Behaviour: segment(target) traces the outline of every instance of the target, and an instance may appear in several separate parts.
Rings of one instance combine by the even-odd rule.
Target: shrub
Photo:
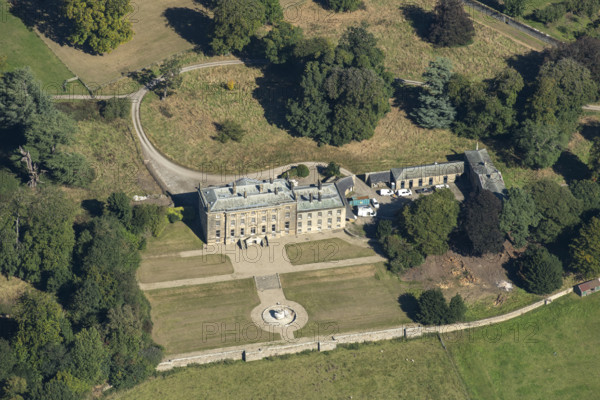
[[[339,164],[335,163],[336,162],[330,161],[324,172],[325,176],[328,177],[336,176],[336,177],[341,175],[340,171],[340,167]]]
[[[58,182],[69,186],[82,187],[86,187],[92,182],[95,177],[95,171],[84,156],[78,153],[57,153],[50,158],[45,164],[45,165],[50,171],[53,178]]]
[[[547,251],[544,247],[538,246],[533,246],[528,248],[516,262],[519,272],[519,274],[522,279],[526,290],[536,294],[547,294],[561,287],[563,270],[562,264],[558,258]]]
[[[165,208],[152,204],[141,204],[143,205],[138,205],[133,208],[133,215],[131,221],[131,231],[136,234],[143,234],[147,229],[154,237],[158,237],[164,229],[167,220],[165,217]]]
[[[427,325],[442,325],[447,322],[449,315],[449,309],[445,299],[440,289],[437,288],[428,290],[422,293],[418,301],[418,306],[419,310],[417,316],[417,321],[422,324]]]
[[[309,169],[306,165],[302,164],[299,164],[296,168],[296,172],[298,177],[302,178],[307,177],[310,173]]]
[[[104,102],[102,108],[101,112],[103,117],[107,120],[111,121],[120,118],[126,118],[129,114],[130,106],[130,102],[128,98],[118,98],[114,97]]]
[[[361,7],[363,3],[361,0],[324,0],[326,7],[337,12],[341,12],[354,11]]]
[[[555,22],[568,12],[564,3],[553,3],[542,9],[538,9],[534,10],[533,15],[536,20],[545,24],[549,24]]]
[[[183,220],[183,207],[175,207],[171,208],[167,208],[167,217],[170,223],[172,223]]]
[[[230,139],[236,142],[240,142],[246,132],[240,124],[232,120],[228,119],[221,123],[218,127],[219,132],[216,138],[219,142],[224,143],[228,142]]]
[[[234,90],[235,86],[235,81],[231,79],[226,83],[226,88],[231,91],[232,90]]]

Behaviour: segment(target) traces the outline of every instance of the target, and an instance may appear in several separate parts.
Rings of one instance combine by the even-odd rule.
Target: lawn
[[[510,293],[503,293],[502,304],[495,305],[495,301],[498,297],[494,295],[492,298],[482,299],[467,305],[466,320],[471,321],[487,318],[508,313],[515,310],[529,305],[540,300],[544,297],[527,292],[519,287],[514,287]]]
[[[600,296],[596,295],[584,298],[571,294],[554,302],[550,305],[534,311],[516,319],[492,327],[474,330],[457,340],[446,338],[445,342],[469,391],[471,399],[527,399],[596,398],[600,387],[598,376],[598,359],[600,355]]]
[[[230,274],[234,272],[229,257],[223,255],[209,254],[199,256],[185,257],[173,256],[144,258],[137,272],[138,280],[142,283],[152,283],[173,281],[178,280],[199,278],[211,276]]]
[[[311,353],[258,361],[247,364],[240,362],[190,367],[161,375],[125,392],[110,395],[108,399],[139,400],[153,398],[167,400],[199,398],[206,399],[256,399],[260,398],[277,399],[387,399],[395,398],[410,399],[464,399],[466,395],[459,377],[452,371],[452,367],[437,338],[424,338],[408,342],[390,341],[364,345],[354,349],[339,348],[327,353]]]
[[[64,81],[75,76],[67,68],[35,33],[27,28],[20,19],[11,14],[6,0],[0,0],[0,57],[6,57],[6,69],[11,70],[21,67],[30,66],[36,78],[42,82],[43,89],[51,93],[61,93]]]
[[[373,249],[360,247],[349,243],[341,239],[335,238],[305,242],[291,243],[285,245],[286,254],[292,265],[298,265],[350,259],[372,256],[375,255]]]
[[[209,284],[148,291],[144,293],[152,306],[153,336],[154,340],[165,347],[165,354],[170,355],[206,349],[240,345],[247,343],[262,342],[280,339],[274,335],[256,328],[250,317],[251,310],[260,304],[253,279],[243,279]]]
[[[199,250],[203,248],[203,243],[192,229],[184,221],[178,221],[171,224],[168,224],[164,230],[158,238],[149,238],[147,247],[142,253],[142,257],[147,258],[161,256],[173,256],[180,252],[184,251]],[[189,223],[193,224],[193,220]]]
[[[86,156],[96,171],[96,177],[88,189],[68,189],[69,193],[77,200],[92,199],[106,199],[111,192],[123,191],[130,195],[139,195],[158,194],[162,192],[143,163],[138,141],[132,129],[129,118],[108,122],[100,115],[98,102],[93,101],[57,102],[58,108],[70,115],[77,121],[78,129],[72,144],[68,145],[68,150],[81,153]]]
[[[314,328],[327,329],[327,334],[398,326],[404,323],[412,322],[401,308],[398,302],[398,298],[409,290],[407,285],[403,284],[399,279],[386,271],[382,264],[355,266],[284,274],[280,276],[283,290],[287,299],[298,302],[306,309],[309,316],[309,324],[295,336],[305,336],[314,335]]]

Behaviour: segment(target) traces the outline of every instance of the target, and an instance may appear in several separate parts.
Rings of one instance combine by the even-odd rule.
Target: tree
[[[530,246],[516,262],[520,277],[522,278],[526,289],[530,292],[537,294],[548,294],[561,287],[563,270],[562,264],[558,258],[547,251],[544,247],[538,246]]]
[[[529,102],[529,118],[539,123],[543,123],[547,125],[560,125],[565,134],[570,134],[582,112],[582,106],[595,99],[598,94],[597,84],[593,81],[589,70],[573,59],[566,58],[553,62],[547,62],[541,68],[534,85],[535,90]]]
[[[260,0],[264,6],[265,12],[265,21],[270,24],[276,24],[282,22],[283,18],[283,11],[280,4],[280,0]]]
[[[445,128],[449,127],[455,117],[456,112],[448,96],[448,83],[452,75],[452,65],[450,60],[445,58],[439,58],[430,62],[428,68],[424,74],[425,86],[419,95],[419,106],[416,110],[414,116],[418,124],[425,128],[432,129]]]
[[[18,327],[16,335],[14,339],[14,347],[15,353],[19,361],[26,363],[32,367],[37,369],[41,365],[43,348],[50,344],[60,344],[65,338],[65,328],[68,324],[61,307],[51,295],[37,291],[30,291],[24,293],[17,304],[15,312],[15,317]]]
[[[401,215],[401,220],[399,226],[404,227],[407,235],[415,244],[421,253],[426,255],[435,254],[444,254],[448,249],[448,236],[457,225],[457,220],[459,212],[459,206],[453,194],[450,190],[439,190],[428,196],[421,197],[405,207]]]
[[[4,381],[5,379],[9,377],[12,371],[16,361],[13,351],[8,341],[0,337],[0,382]]]
[[[340,169],[340,165],[332,161],[327,165],[327,166],[324,171],[324,175],[329,178],[330,177],[337,177],[341,176]]]
[[[414,245],[399,235],[395,234],[391,234],[383,238],[382,243],[385,251],[389,260],[388,267],[394,273],[400,273],[410,268],[420,265],[424,262],[424,256],[418,251]]]
[[[464,204],[464,213],[463,228],[471,243],[471,248],[472,254],[479,256],[488,253],[499,253],[503,248],[504,236],[500,230],[499,225],[499,216],[502,209],[502,203],[493,193],[487,190],[481,190],[476,194],[471,196]]]
[[[559,233],[564,229],[573,226],[579,222],[579,216],[581,209],[581,202],[573,196],[567,187],[562,187],[554,181],[546,180],[540,180],[532,185],[531,190],[532,195],[537,211],[541,216],[541,220],[534,232],[536,239],[543,243],[549,243],[555,240]]]
[[[224,54],[234,51],[240,51],[250,42],[250,38],[265,21],[265,7],[262,1],[258,0],[219,0],[215,9],[213,21],[214,26],[211,44],[213,51],[217,54]]]
[[[182,82],[182,77],[180,77],[182,60],[178,57],[173,57],[168,59],[161,65],[160,70],[161,79],[156,88],[162,91],[161,99],[165,99],[166,97],[180,86]]]
[[[55,109],[51,109],[44,113],[35,115],[31,117],[29,125],[24,130],[24,135],[27,143],[23,146],[26,150],[30,151],[34,162],[44,162],[50,157],[58,152],[58,146],[70,143],[76,131],[76,126],[74,121],[67,115]]]
[[[310,170],[309,169],[306,165],[302,164],[299,164],[296,168],[296,173],[298,177],[302,178],[306,177],[310,174]]]
[[[530,235],[530,230],[536,228],[542,216],[537,211],[533,198],[529,192],[519,188],[510,188],[504,201],[502,211],[500,215],[500,227],[512,240],[516,247],[522,247],[526,244],[526,240]]]
[[[527,0],[504,0],[504,11],[509,15],[514,17],[518,17],[522,16],[525,10],[527,4]]]
[[[110,121],[114,120],[118,118],[126,118],[129,114],[131,104],[129,98],[122,98],[114,97],[104,102],[102,109],[102,115],[106,120]]]
[[[129,41],[133,36],[133,31],[131,27],[131,22],[127,19],[127,15],[133,13],[133,8],[130,4],[130,0],[99,0],[95,1],[81,0],[65,0],[64,8],[66,17],[72,23],[72,33],[69,37],[70,42],[77,45],[86,46],[96,53],[104,53],[112,51],[122,43]]]
[[[597,182],[600,178],[600,137],[595,137],[593,140],[589,155],[588,162],[588,167],[591,171],[592,179]]]
[[[381,242],[382,242],[389,236],[393,233],[393,228],[392,221],[383,219],[380,219],[377,225],[376,236],[377,239]]]
[[[357,27],[348,27],[345,32],[341,35],[336,51],[336,59],[335,63],[339,66],[371,69],[375,72],[385,81],[387,85],[391,84],[393,77],[391,74],[387,73],[384,66],[385,54],[378,46],[377,39],[372,33],[368,32],[365,26],[359,26]]]
[[[76,334],[73,343],[68,371],[71,375],[86,382],[89,385],[95,385],[100,383],[107,378],[109,365],[109,355],[100,335],[94,327],[89,329],[85,329]]]
[[[436,288],[425,291],[420,295],[418,302],[418,306],[417,321],[424,325],[442,325],[447,323],[450,315],[450,311],[445,299],[440,289]]]
[[[331,9],[337,12],[342,12],[355,11],[363,4],[362,0],[325,0],[325,5],[326,3],[327,8]]]
[[[596,82],[600,81],[600,38],[585,36],[581,36],[576,41],[570,42],[563,42],[557,47],[552,49],[547,53],[548,55],[547,59],[555,61],[565,58],[570,58],[578,62],[582,65],[588,68],[594,81]]]
[[[106,206],[108,211],[112,214],[116,216],[125,226],[128,226],[131,220],[132,216],[132,208],[130,200],[128,196],[123,192],[115,192],[108,197]]]
[[[34,77],[29,67],[9,72],[4,73],[0,79],[0,129],[5,129],[15,127],[24,127],[30,124],[32,116],[45,113],[53,108],[50,98],[41,89],[41,85]]]
[[[262,40],[266,57],[269,61],[278,64],[283,64],[289,61],[293,56],[294,49],[298,42],[302,39],[303,35],[302,29],[294,26],[287,22],[281,20]]]
[[[580,180],[574,182],[570,185],[570,189],[574,197],[580,200],[582,205],[582,211],[587,211],[600,209],[600,183],[589,180]]]
[[[466,305],[461,295],[457,294],[450,300],[449,307],[449,312],[448,323],[452,323],[462,321],[464,320],[467,309]]]
[[[453,47],[466,45],[472,43],[475,33],[473,23],[464,9],[463,4],[460,0],[440,0],[434,9],[434,14],[432,23],[429,29],[429,41],[440,47]]]
[[[58,153],[49,158],[45,165],[50,169],[52,177],[58,182],[69,186],[82,187],[86,187],[92,182],[95,177],[95,171],[84,156],[78,153]]]
[[[227,141],[232,140],[236,142],[240,142],[243,138],[246,132],[246,131],[240,124],[233,120],[228,119],[219,124],[219,132],[216,138],[219,142],[224,143],[229,142]]]
[[[582,226],[577,237],[573,241],[570,246],[572,257],[572,261],[571,268],[585,278],[590,278],[600,275],[600,219],[594,216],[588,223]]]
[[[164,208],[154,204],[141,204],[143,205],[138,205],[133,208],[133,216],[131,222],[131,231],[136,234],[142,234],[148,231],[152,236],[157,237],[162,233],[167,222],[166,216],[166,212]]]
[[[559,126],[541,123],[528,120],[515,132],[515,141],[516,147],[521,156],[521,162],[525,165],[532,168],[545,168],[554,165],[567,145],[570,137],[562,131]]]

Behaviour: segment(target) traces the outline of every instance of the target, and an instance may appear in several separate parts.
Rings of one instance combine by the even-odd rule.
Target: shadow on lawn
[[[61,11],[63,7],[55,1],[42,0],[21,0],[12,2],[12,6],[9,11],[17,17],[22,20],[25,25],[30,28],[36,28],[43,34],[49,38],[62,45],[68,44],[67,39],[71,32],[70,26],[68,22]]]
[[[411,320],[416,321],[419,308],[418,303],[418,299],[412,294],[408,293],[404,293],[398,297],[398,302],[401,308]]]
[[[210,52],[210,42],[212,21],[207,14],[201,11],[182,7],[173,7],[165,10],[163,15],[167,20],[167,25],[171,27],[184,39],[196,46],[197,50],[206,53]]]
[[[405,17],[409,22],[415,31],[415,32],[423,41],[428,41],[429,31],[433,18],[434,14],[423,9],[413,4],[410,4],[399,7]]]

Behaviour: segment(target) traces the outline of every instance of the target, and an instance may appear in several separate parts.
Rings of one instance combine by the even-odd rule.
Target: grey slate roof
[[[353,190],[354,186],[354,181],[352,176],[348,176],[350,177],[346,177],[336,180],[335,184],[339,192],[342,196],[344,196],[349,192]]]
[[[464,173],[464,161],[453,161],[449,162],[437,163],[419,166],[415,166],[399,168],[391,168],[392,181],[416,179],[436,176],[440,176]]]
[[[500,171],[494,166],[490,157],[486,149],[482,149],[478,150],[465,151],[465,156],[472,172],[477,175],[479,182],[480,188],[493,192],[500,195],[504,195],[506,188]]]
[[[369,174],[367,179],[367,183],[371,185],[372,185],[383,182],[388,184],[390,183],[391,175],[389,170],[385,171],[377,172],[374,172]]]
[[[315,186],[305,186],[292,189],[286,179],[274,179],[272,183],[268,181],[262,181],[249,178],[241,178],[233,183],[223,186],[216,186],[200,189],[199,193],[202,204],[206,207],[208,212],[224,212],[265,207],[269,207],[292,203],[298,201],[297,207],[298,211],[303,211],[343,207],[344,203],[334,184],[323,184],[321,190],[321,201],[318,201],[319,188]],[[311,203],[310,194],[314,195]]]
[[[283,179],[274,179],[273,183],[247,178],[242,178],[235,181],[236,191],[235,195],[233,192],[233,183],[223,186],[217,186],[200,189],[200,196],[202,202],[209,212],[221,212],[264,207],[272,206],[287,203],[291,203],[295,201],[292,191],[287,181]],[[262,184],[263,190],[259,191]],[[274,194],[276,188],[278,193]],[[246,192],[246,198],[243,197]]]

